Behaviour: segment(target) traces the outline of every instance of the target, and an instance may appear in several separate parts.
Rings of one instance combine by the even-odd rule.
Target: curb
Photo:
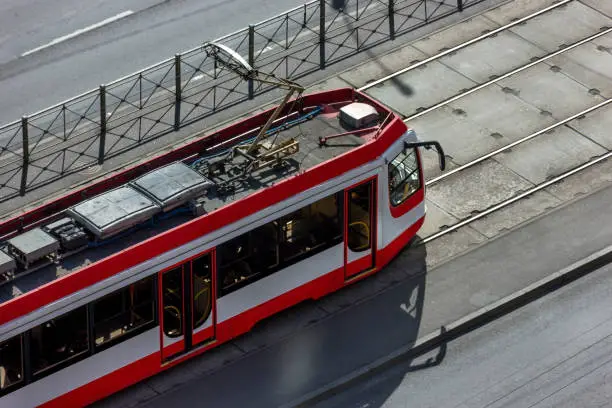
[[[611,245],[577,262],[497,301],[473,312],[441,328],[418,339],[414,344],[403,347],[327,385],[305,395],[281,406],[284,408],[307,407],[328,399],[341,392],[372,376],[389,369],[398,364],[439,347],[445,347],[447,343],[552,292],[612,262],[612,245]]]

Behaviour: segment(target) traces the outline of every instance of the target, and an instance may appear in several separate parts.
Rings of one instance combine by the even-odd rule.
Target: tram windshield
[[[418,163],[415,148],[404,150],[393,159],[389,165],[389,192],[391,204],[395,206],[399,205],[420,188],[420,179],[418,169]]]

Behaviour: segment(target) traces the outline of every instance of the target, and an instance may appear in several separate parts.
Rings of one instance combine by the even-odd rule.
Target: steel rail
[[[358,91],[364,91],[370,88],[386,81],[407,72],[427,64],[438,59],[467,47],[473,44],[481,41],[522,23],[546,13],[550,11],[563,6],[575,0],[562,0],[560,2],[531,14],[499,28],[451,48],[412,65],[361,87]]]
[[[426,186],[430,186],[454,174],[484,161],[500,153],[510,149],[518,145],[556,128],[564,125],[569,122],[591,113],[593,111],[612,103],[612,98],[609,98],[591,107],[542,129],[493,151],[476,159],[433,178],[426,183]]]
[[[431,235],[423,239],[422,243],[427,243],[449,233],[453,232],[460,228],[518,201],[523,198],[535,193],[547,187],[571,176],[581,171],[607,159],[612,157],[612,151],[609,151],[601,156],[564,173],[548,181],[542,183],[516,196],[512,197],[497,204],[478,214],[463,220],[451,226],[444,230]]]
[[[530,68],[547,60],[571,50],[612,32],[612,26],[595,34],[576,42],[557,51],[550,53],[531,62],[481,84],[474,87],[464,92],[444,100],[404,119],[404,123],[431,112],[450,103],[472,94],[486,87]]]

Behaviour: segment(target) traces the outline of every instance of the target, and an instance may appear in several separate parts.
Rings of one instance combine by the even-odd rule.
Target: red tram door
[[[187,352],[194,348],[214,338],[215,334],[215,309],[213,273],[214,261],[214,251],[193,258],[185,262],[160,273],[159,287],[160,305],[160,320],[162,352],[162,357],[164,361]]]
[[[349,279],[354,276],[366,271],[370,270],[375,266],[376,234],[376,177],[345,190],[345,238],[345,279]]]

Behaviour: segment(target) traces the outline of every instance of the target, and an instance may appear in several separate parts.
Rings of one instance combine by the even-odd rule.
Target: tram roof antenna
[[[278,78],[273,74],[262,72],[254,69],[240,54],[228,47],[222,44],[214,42],[205,42],[203,47],[208,56],[212,56],[215,60],[226,68],[232,71],[246,80],[253,80],[261,83],[273,85],[288,90],[288,92],[264,125],[253,142],[248,148],[246,152],[248,156],[257,146],[273,123],[278,117],[283,110],[294,93],[302,94],[305,88],[294,81],[282,78]]]

